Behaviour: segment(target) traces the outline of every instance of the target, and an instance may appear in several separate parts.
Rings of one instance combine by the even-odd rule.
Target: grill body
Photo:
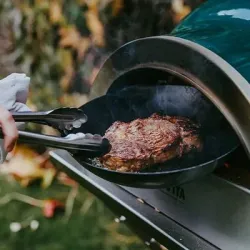
[[[172,31],[172,35],[192,41],[205,47],[214,52],[230,64],[250,82],[249,46],[247,41],[249,40],[250,18],[250,2],[242,0],[232,1],[234,0],[223,0],[219,1],[215,0],[208,0],[199,8],[193,12]]]

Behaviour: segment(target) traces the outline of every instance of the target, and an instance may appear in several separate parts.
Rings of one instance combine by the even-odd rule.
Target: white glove
[[[30,111],[30,110],[25,104],[27,100],[29,88],[30,80],[31,79],[24,74],[20,74],[14,73],[1,80],[0,81],[0,105],[10,111],[15,112],[13,111],[18,112]],[[7,155],[7,153],[4,148],[4,140],[0,139],[0,163],[2,163],[5,159]],[[19,123],[18,122],[17,127],[20,128],[23,124]]]

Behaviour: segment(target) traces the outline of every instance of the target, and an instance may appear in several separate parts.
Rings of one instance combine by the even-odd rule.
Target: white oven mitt
[[[14,73],[1,80],[0,81],[0,105],[4,107],[8,110],[12,112],[19,112],[30,111],[30,109],[25,105],[27,100],[29,88],[30,80],[31,79],[24,74],[20,74]],[[3,139],[0,139],[0,164],[4,161],[8,153],[4,150],[4,146]],[[23,124],[21,123],[17,123],[17,127],[20,129],[21,128]]]

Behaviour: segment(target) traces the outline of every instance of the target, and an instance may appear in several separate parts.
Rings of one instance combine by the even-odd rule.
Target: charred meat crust
[[[189,119],[182,117],[161,116],[157,114],[155,114],[145,119],[137,119],[131,122],[127,123],[117,121],[107,130],[104,137],[110,141],[112,148],[109,153],[100,158],[100,161],[106,168],[119,171],[128,172],[136,172],[146,167],[159,163],[165,162],[173,158],[181,156],[193,150],[200,150],[202,146],[201,140],[199,134],[200,127]]]

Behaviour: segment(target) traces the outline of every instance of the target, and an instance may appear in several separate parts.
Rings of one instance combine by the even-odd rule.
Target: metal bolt
[[[155,211],[159,213],[160,213],[160,210],[159,209],[155,207]]]
[[[144,204],[144,201],[142,199],[138,198],[137,199],[139,202]]]

